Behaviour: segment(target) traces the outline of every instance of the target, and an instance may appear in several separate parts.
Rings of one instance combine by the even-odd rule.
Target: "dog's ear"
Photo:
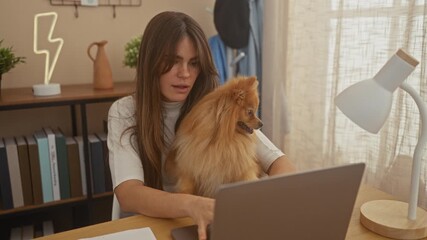
[[[249,83],[247,84],[253,88],[257,88],[258,84],[258,79],[257,81],[256,77],[252,76],[253,77],[248,77],[246,81]]]
[[[234,89],[233,92],[233,98],[236,102],[237,104],[242,105],[246,95],[246,91],[245,91],[242,89]]]

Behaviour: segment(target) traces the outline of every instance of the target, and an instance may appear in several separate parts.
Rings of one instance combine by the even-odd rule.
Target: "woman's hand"
[[[211,224],[213,220],[215,200],[214,199],[196,196],[191,195],[192,199],[188,203],[187,207],[188,211],[188,215],[191,217],[198,226],[198,234],[199,240],[207,240],[207,228],[208,224]]]
[[[143,182],[138,180],[129,180],[122,183],[118,186],[114,190],[122,210],[128,212],[134,212],[152,217],[170,218],[185,217],[191,217],[198,226],[198,231],[199,239],[204,240],[208,239],[206,231],[208,224],[212,223],[213,219],[215,200],[210,198],[202,197],[194,195],[181,193],[171,193],[156,189],[144,186]]]

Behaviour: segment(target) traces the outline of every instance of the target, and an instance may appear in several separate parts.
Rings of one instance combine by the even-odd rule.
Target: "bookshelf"
[[[70,110],[71,131],[73,136],[81,135],[83,138],[85,166],[87,170],[86,173],[86,179],[92,179],[90,168],[89,151],[89,144],[88,137],[89,133],[88,124],[87,105],[91,104],[111,102],[122,97],[133,93],[135,88],[135,82],[116,82],[112,90],[95,90],[91,84],[61,85],[61,95],[42,97],[35,97],[32,92],[32,88],[14,88],[1,90],[0,105],[0,111],[7,111],[60,106],[68,106]],[[111,205],[112,196],[112,192],[103,193],[94,195],[91,181],[87,180],[87,195],[83,197],[72,198],[35,205],[21,207],[5,210],[0,210],[0,225],[5,226],[5,224],[14,225],[20,222],[36,221],[53,212],[65,212],[59,221],[63,221],[63,218],[72,218],[75,220],[69,220],[65,229],[58,230],[68,230],[67,228],[72,228],[84,226],[95,223],[89,215],[97,215],[98,213],[90,213],[92,207],[102,204]],[[78,131],[77,124],[80,120],[80,132]],[[68,211],[75,206],[76,210]],[[12,123],[7,123],[14,127]],[[99,202],[104,199],[104,203]],[[76,220],[80,223],[75,224]]]

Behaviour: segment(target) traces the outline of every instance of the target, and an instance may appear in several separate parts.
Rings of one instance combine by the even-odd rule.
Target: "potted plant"
[[[25,63],[25,57],[21,57],[15,56],[14,52],[12,48],[12,47],[1,47],[3,40],[0,40],[0,97],[1,95],[1,85],[2,75],[7,72],[14,68],[17,64],[21,63]]]
[[[130,40],[130,41],[126,43],[125,48],[125,54],[123,62],[124,66],[126,66],[132,68],[136,68],[137,66],[139,49],[141,42],[141,36],[137,37],[135,37]]]

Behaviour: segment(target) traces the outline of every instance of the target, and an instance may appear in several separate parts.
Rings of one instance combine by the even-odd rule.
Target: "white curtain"
[[[347,119],[335,106],[334,97],[348,86],[373,76],[400,47],[421,62],[406,81],[419,92],[423,99],[427,98],[426,50],[427,10],[427,1],[393,0],[324,0],[320,1],[302,0],[267,0],[265,4],[263,70],[263,91],[270,90],[270,95],[263,92],[263,104],[270,104],[271,108],[267,112],[263,106],[263,121],[267,113],[271,129],[267,129],[266,134],[283,149],[300,170],[304,170],[357,162],[365,162],[367,166],[364,179],[367,184],[377,187],[394,195],[401,200],[407,201],[409,196],[411,167],[414,150],[418,140],[420,129],[419,112],[413,99],[405,92],[399,89],[394,93],[394,100],[391,114],[378,134],[368,133]],[[424,148],[421,176],[419,201],[420,207],[427,208],[427,154]],[[290,132],[285,135],[275,129],[285,124],[281,121],[285,112]],[[287,109],[276,105],[281,101],[286,95]]]
[[[286,62],[287,36],[287,11],[282,11],[287,8],[287,1],[272,1],[268,0],[264,1],[263,38],[263,44],[262,51],[263,57],[262,72],[263,76],[262,87],[262,120],[264,124],[262,131],[278,146],[283,148],[284,144],[285,136],[289,131],[290,122],[287,99],[285,92],[286,90],[285,81],[286,67],[285,60]]]

